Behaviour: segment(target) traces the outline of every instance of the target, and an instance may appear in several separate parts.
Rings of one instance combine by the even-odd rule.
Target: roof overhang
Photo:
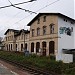
[[[27,25],[27,26],[31,26],[34,21],[38,19],[41,15],[54,15],[63,16],[75,22],[75,19],[72,18],[60,13],[40,13],[34,17]]]
[[[74,54],[75,53],[75,49],[62,49],[62,52],[66,54]]]

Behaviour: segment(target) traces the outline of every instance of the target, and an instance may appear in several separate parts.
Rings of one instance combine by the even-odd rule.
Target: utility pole
[[[24,52],[25,50],[25,31],[23,29],[24,41]]]

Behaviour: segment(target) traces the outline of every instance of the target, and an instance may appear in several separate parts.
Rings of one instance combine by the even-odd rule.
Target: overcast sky
[[[24,29],[22,28],[27,29],[29,29],[29,27],[25,26],[38,14],[31,14],[28,12],[24,12],[26,11],[22,10],[12,7],[8,7],[6,8],[0,9],[0,36],[3,36],[6,30],[9,29]],[[74,6],[75,0],[37,0],[29,3],[27,3],[20,5],[16,5],[19,7],[32,11],[37,13],[44,12],[49,12],[47,13],[52,12],[56,12],[64,14],[72,18],[75,18],[75,14],[74,16],[75,10],[74,11],[75,4]],[[10,2],[7,0],[0,0],[0,7],[7,6],[5,5],[10,5]],[[28,0],[10,0],[13,4],[23,2],[30,1]]]

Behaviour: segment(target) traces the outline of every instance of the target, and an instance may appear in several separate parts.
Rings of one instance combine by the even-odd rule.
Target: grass
[[[70,63],[66,64],[61,61],[58,62],[53,59],[55,59],[54,56],[45,57],[43,56],[38,56],[34,54],[34,55],[25,56],[24,53],[16,52],[18,53],[14,52],[0,51],[0,57],[7,59],[12,61],[22,63],[20,64],[26,65],[26,64],[33,67],[38,68],[51,72],[56,73],[62,75],[75,75],[75,63]]]

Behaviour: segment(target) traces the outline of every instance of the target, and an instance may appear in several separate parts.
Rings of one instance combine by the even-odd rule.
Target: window
[[[28,35],[27,37],[27,33],[25,37],[27,40]]]
[[[21,44],[21,51],[23,51],[23,44]]]
[[[43,22],[46,22],[46,16],[43,17]]]
[[[34,29],[32,29],[32,38],[34,35]]]
[[[11,45],[11,51],[12,49],[12,43]]]
[[[50,24],[50,33],[53,34],[54,32],[54,24]]]
[[[43,35],[47,34],[46,33],[46,26],[43,26]]]
[[[37,23],[38,25],[40,22],[40,18],[38,18]]]
[[[40,46],[40,42],[37,42],[36,45],[36,52],[39,52]]]
[[[23,33],[21,36],[21,39],[23,39]]]
[[[40,34],[40,28],[37,28],[37,36],[41,35]]]
[[[7,38],[6,36],[6,40],[7,42]]]
[[[31,52],[34,52],[34,43],[31,43]]]

